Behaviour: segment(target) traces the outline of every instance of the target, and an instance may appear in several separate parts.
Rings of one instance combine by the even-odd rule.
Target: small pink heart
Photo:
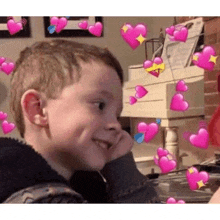
[[[209,179],[209,175],[208,173],[204,171],[198,172],[198,171],[195,167],[191,167],[191,168],[187,170],[186,175],[187,180],[191,190],[195,190],[199,189],[199,184],[197,183],[202,181],[203,184],[207,183]],[[192,170],[191,172],[188,170]]]
[[[50,18],[50,23],[51,25],[55,25],[56,27],[57,24],[59,19],[57,18],[59,17],[54,16]]]
[[[182,94],[175,94],[172,98],[170,106],[170,109],[174,111],[186,111],[188,109],[189,105],[187,101],[184,101],[184,99]]]
[[[12,131],[13,129],[14,131],[15,125],[13,123],[9,123],[5,120],[6,121],[3,121],[2,125],[3,133],[6,134]]]
[[[5,72],[8,76],[12,71],[13,71],[15,66],[14,63],[10,62],[11,63],[3,63],[1,67],[1,71]]]
[[[188,88],[185,84],[184,80],[182,80],[178,81],[178,83],[176,85],[176,91],[182,92],[186,92],[188,89]]]
[[[88,21],[83,21],[79,23],[78,22],[78,26],[82,29],[87,29],[88,25]]]
[[[191,144],[196,147],[204,149],[207,149],[209,144],[209,135],[206,129],[202,128],[200,129],[199,130],[197,135],[193,134],[191,135],[189,139]]]
[[[59,18],[59,19],[56,26],[56,30],[54,30],[58,33],[62,31],[66,26],[68,21],[67,18],[63,17],[61,18]]]
[[[162,156],[166,156],[170,153],[165,149],[164,151],[164,149],[160,147],[160,148],[157,149],[157,154],[159,157],[160,159]]]
[[[143,86],[139,86],[139,85],[135,87],[136,92],[135,97],[137,98],[141,98],[145,96],[148,92]]]
[[[4,63],[6,59],[4,57],[0,57],[0,65],[1,67],[2,63]]]
[[[102,33],[103,26],[101,22],[96,22],[94,26],[89,26],[88,31],[92,34],[98,37],[100,37]]]
[[[163,63],[163,59],[161,57],[157,57],[153,60],[146,60],[143,64],[143,68],[149,73],[157,77],[158,77],[161,72],[164,72],[162,71],[166,68],[165,67]],[[160,65],[161,64],[163,65]]]
[[[216,53],[213,47],[209,46],[205,46],[203,49],[203,51],[201,52],[194,53],[193,57],[197,57],[197,60],[194,59],[192,60],[195,65],[206,70],[212,71],[214,68],[215,63],[210,61],[211,56],[216,56]]]
[[[173,32],[173,36],[176,42],[177,41],[186,42],[188,35],[188,29],[186,27],[182,27],[180,30],[176,30]]]
[[[166,33],[172,36],[173,36],[173,33],[175,29],[175,26],[171,26],[165,29],[165,31]]]
[[[147,131],[148,129],[148,124],[145,123],[145,122],[142,122],[138,123],[137,127],[138,133],[143,133]]]
[[[12,19],[10,20],[8,20],[7,25],[7,27],[11,35],[12,35],[18,32],[22,29],[22,23],[20,22],[16,22]]]
[[[129,45],[132,49],[136,49],[140,44],[140,42],[136,39],[141,35],[146,38],[147,36],[147,29],[145,25],[141,24],[139,24],[134,27],[130,24],[126,24],[122,26],[126,26],[127,30],[125,30],[122,28],[120,30],[121,35],[124,41],[129,44]]]
[[[176,161],[174,160],[169,160],[166,156],[162,156],[159,160],[158,164],[160,168],[162,173],[167,173],[173,170],[174,168],[175,170],[176,165]]]
[[[185,204],[185,201],[183,200],[178,200],[178,201],[174,198],[173,197],[169,197],[166,202],[168,204]]]
[[[5,113],[1,111],[0,112],[0,120],[3,120],[7,118],[7,113]]]
[[[130,105],[132,105],[136,103],[137,101],[137,99],[135,97],[131,96],[130,95],[129,100]]]

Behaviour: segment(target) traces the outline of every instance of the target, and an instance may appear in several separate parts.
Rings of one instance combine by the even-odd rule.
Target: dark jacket
[[[37,185],[47,183],[60,183],[74,190],[75,194],[70,198],[68,195],[57,198],[53,197],[40,199],[37,203],[82,203],[86,202],[91,203],[158,203],[159,201],[154,186],[149,179],[140,173],[137,169],[131,152],[124,156],[108,163],[100,173],[95,171],[76,171],[69,182],[66,180],[50,167],[44,158],[39,154],[29,145],[19,140],[5,137],[7,138],[0,138],[0,203],[4,202],[9,197],[13,194],[23,189]]]

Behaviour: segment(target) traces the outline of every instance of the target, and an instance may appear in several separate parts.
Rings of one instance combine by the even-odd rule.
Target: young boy
[[[22,51],[16,64],[16,68],[11,77],[11,110],[21,137],[25,139],[26,143],[10,138],[0,138],[0,162],[1,166],[0,179],[0,200],[13,203],[25,202],[50,203],[82,203],[86,202],[95,203],[154,203],[159,202],[155,189],[151,182],[137,170],[131,151],[133,145],[133,141],[130,135],[122,129],[118,119],[122,110],[122,95],[123,71],[117,59],[106,49],[70,41],[56,40],[49,42],[38,42]]]

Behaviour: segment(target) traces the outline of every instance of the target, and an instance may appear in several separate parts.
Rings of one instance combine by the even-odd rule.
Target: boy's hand
[[[210,204],[217,204],[218,203],[219,205],[220,201],[220,187],[213,195],[210,200],[209,203]]]
[[[129,152],[130,152],[133,146],[134,142],[131,136],[126,131],[122,130],[121,135],[117,143],[110,148],[109,151],[109,155],[108,162],[109,162],[123,156]]]

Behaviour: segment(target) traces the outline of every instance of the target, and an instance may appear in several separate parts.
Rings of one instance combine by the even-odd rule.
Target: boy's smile
[[[48,113],[48,119],[50,138],[45,140],[45,151],[47,155],[46,157],[51,159],[56,163],[63,164],[61,165],[67,169],[76,170],[101,170],[108,160],[109,154],[109,148],[117,142],[121,133],[121,126],[118,119],[122,110],[122,88],[120,80],[115,70],[100,62],[92,61],[88,63],[82,62],[81,65],[81,77],[79,81],[70,86],[65,87],[58,99],[53,100],[49,99],[46,109]]]

